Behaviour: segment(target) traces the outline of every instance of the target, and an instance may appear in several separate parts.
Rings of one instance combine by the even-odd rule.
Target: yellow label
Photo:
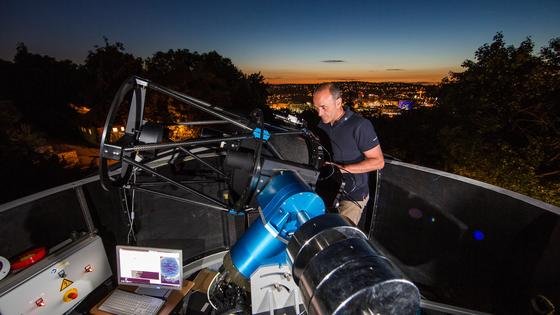
[[[60,291],[62,291],[68,287],[74,282],[68,279],[64,278],[62,281],[60,289]]]

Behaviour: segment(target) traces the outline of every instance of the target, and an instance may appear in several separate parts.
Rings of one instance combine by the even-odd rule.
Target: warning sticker
[[[62,291],[68,287],[74,282],[68,279],[64,278],[62,281],[60,289],[60,291]]]

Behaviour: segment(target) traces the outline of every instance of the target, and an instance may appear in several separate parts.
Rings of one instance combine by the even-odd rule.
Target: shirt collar
[[[348,120],[353,114],[353,113],[348,107],[344,107],[344,114],[341,118],[334,122],[335,123],[331,126],[333,127],[337,126]]]

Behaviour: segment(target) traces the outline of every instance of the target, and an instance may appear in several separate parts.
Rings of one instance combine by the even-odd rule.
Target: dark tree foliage
[[[442,130],[442,135],[448,145],[447,156],[453,170],[483,178],[511,189],[549,200],[558,199],[558,185],[560,177],[560,114],[558,54],[558,39],[554,39],[538,56],[533,53],[533,42],[529,39],[524,40],[518,47],[506,46],[502,34],[498,33],[490,45],[486,44],[479,48],[475,55],[476,61],[467,60],[463,65],[465,72],[454,74],[442,87],[441,107],[449,114],[451,124]]]
[[[246,114],[255,108],[263,108],[266,102],[266,87],[263,76],[259,73],[246,75],[236,68],[230,59],[223,57],[214,51],[201,54],[184,49],[158,52],[146,60],[146,76],[153,81],[209,103]]]
[[[517,47],[506,45],[502,33],[497,33],[491,44],[485,44],[476,51],[474,60],[467,60],[463,63],[464,71],[452,74],[441,83],[438,106],[432,110],[418,111],[402,116],[393,123],[379,123],[386,136],[388,151],[405,160],[439,168],[507,188],[555,204],[560,204],[560,39],[551,40],[549,46],[542,49],[539,54],[535,54],[533,41],[529,37]]]
[[[129,77],[133,75],[142,75],[143,71],[143,63],[142,59],[125,52],[125,48],[123,44],[118,42],[112,44],[104,37],[105,45],[100,47],[95,46],[95,50],[89,52],[84,64],[83,68],[86,74],[86,83],[84,87],[84,91],[86,95],[86,103],[92,107],[89,119],[91,123],[97,126],[101,126],[104,122],[114,96],[121,84]]]
[[[80,97],[79,93],[82,81],[81,72],[77,65],[68,60],[58,61],[51,57],[29,53],[25,45],[20,43],[17,47],[17,51],[10,73],[12,82],[8,85],[9,91],[2,93],[13,101],[23,115],[40,129],[56,137],[68,139],[75,136],[75,114],[68,105],[69,103],[79,101]]]
[[[236,100],[234,100],[234,104],[244,104],[248,108],[259,108],[265,110],[269,108],[265,106],[266,104],[268,95],[268,91],[264,76],[260,73],[253,73],[246,76],[243,83],[236,94]]]

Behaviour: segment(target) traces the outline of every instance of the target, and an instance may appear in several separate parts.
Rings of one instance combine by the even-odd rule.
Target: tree
[[[153,81],[211,104],[247,114],[254,108],[263,108],[266,103],[266,85],[263,77],[260,73],[245,75],[227,58],[223,57],[214,51],[201,54],[184,49],[178,49],[165,52],[158,52],[146,60],[146,77]],[[161,109],[170,106],[181,111],[182,106],[176,102],[171,102],[165,98],[154,96],[151,101],[161,114]],[[192,118],[192,112],[183,108],[183,115]]]
[[[92,106],[92,113],[90,117],[94,126],[101,126],[104,122],[114,96],[121,84],[131,75],[143,75],[143,63],[142,59],[125,52],[125,47],[121,42],[111,43],[104,36],[105,45],[101,47],[95,46],[95,50],[89,52],[85,60],[84,69],[86,76],[86,84],[84,88],[84,92],[86,96],[86,103]]]
[[[24,116],[40,129],[60,138],[72,138],[74,134],[74,113],[69,106],[69,102],[74,102],[79,99],[80,77],[80,72],[77,65],[68,60],[58,61],[51,57],[29,53],[26,46],[20,42],[17,47],[17,52],[14,58],[13,69],[13,81],[10,92],[12,99]]]
[[[497,33],[492,43],[481,46],[475,54],[475,60],[466,60],[463,64],[464,72],[451,74],[450,78],[443,83],[440,98],[440,109],[444,111],[448,122],[440,131],[439,136],[446,149],[444,154],[447,170],[502,186],[529,195],[552,202],[559,203],[560,199],[558,195],[560,167],[560,134],[558,49],[560,40],[555,39],[536,56],[533,52],[534,44],[530,38],[525,39],[518,47],[506,46],[502,33]]]
[[[268,93],[267,90],[267,85],[264,78],[260,72],[258,73],[253,73],[249,75],[243,75],[243,80],[238,84],[237,89],[234,95],[233,103],[238,105],[233,107],[244,108],[248,110],[257,108],[263,110],[265,113],[265,118],[270,118],[271,113],[266,105]]]

